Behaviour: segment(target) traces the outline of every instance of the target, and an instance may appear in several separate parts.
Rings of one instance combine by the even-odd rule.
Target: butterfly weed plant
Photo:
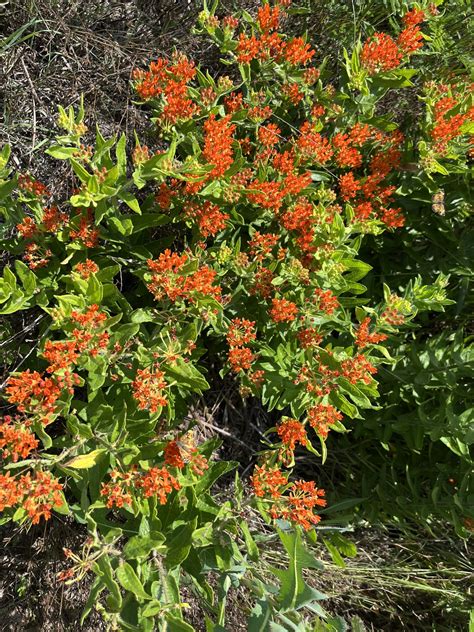
[[[216,5],[203,7],[196,30],[220,47],[222,71],[217,80],[178,51],[133,72],[132,84],[137,97],[148,109],[162,149],[153,152],[136,136],[133,152],[126,137],[106,138],[97,130],[94,144],[88,144],[85,108],[58,108],[61,133],[46,154],[69,164],[73,187],[71,196],[53,196],[44,182],[9,168],[9,146],[0,155],[0,198],[2,245],[12,255],[0,281],[1,314],[44,313],[36,345],[3,385],[4,413],[0,426],[2,520],[35,525],[59,512],[88,527],[89,537],[82,551],[64,551],[71,563],[60,579],[71,584],[88,574],[94,579],[83,619],[97,607],[112,630],[191,630],[182,585],[198,597],[206,614],[206,630],[226,630],[226,593],[239,585],[248,589],[254,604],[247,614],[249,630],[314,630],[311,618],[326,616],[318,601],[325,597],[306,584],[302,569],[321,567],[305,548],[304,536],[314,541],[327,498],[317,481],[305,478],[295,465],[295,449],[305,449],[321,464],[326,460],[328,433],[351,434],[371,410],[384,407],[376,387],[379,368],[392,362],[391,346],[422,311],[442,310],[453,302],[446,295],[448,276],[441,274],[427,285],[418,277],[371,294],[362,282],[372,268],[359,254],[366,239],[409,230],[415,210],[404,211],[403,201],[419,189],[436,194],[446,177],[466,178],[473,110],[468,78],[461,75],[423,84],[419,97],[427,115],[417,130],[400,128],[389,115],[380,116],[376,104],[390,92],[413,88],[411,60],[430,46],[430,27],[440,18],[435,4],[406,6],[394,32],[376,31],[346,50],[340,78],[326,76],[324,61],[306,36],[286,36],[281,25],[292,2],[263,3],[256,12],[221,16]],[[269,411],[281,411],[276,425],[268,428],[248,489],[235,474],[234,494],[226,500],[212,496],[214,482],[236,469],[237,463],[218,459],[218,439],[199,442],[187,415],[190,404],[209,388],[207,372],[210,362],[237,381],[242,397],[256,396]],[[257,539],[245,517],[252,506],[274,528],[289,558],[288,568],[274,568],[273,584],[259,573]]]

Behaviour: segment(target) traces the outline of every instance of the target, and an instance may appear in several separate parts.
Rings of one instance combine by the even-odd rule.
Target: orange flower
[[[58,208],[53,206],[53,207],[43,209],[43,213],[42,224],[45,230],[51,233],[55,233],[68,221],[68,217],[67,213],[60,212]]]
[[[279,138],[281,134],[281,131],[277,125],[272,123],[259,127],[257,134],[259,142],[264,146],[271,147],[279,142]]]
[[[101,496],[107,498],[106,506],[110,509],[114,507],[121,508],[132,503],[132,492],[135,486],[136,472],[134,468],[131,471],[124,473],[114,470],[110,474],[111,478],[111,482],[107,483],[102,483],[100,493]]]
[[[306,65],[312,58],[315,54],[315,52],[308,43],[306,43],[302,37],[295,37],[286,42],[283,49],[283,57],[288,63],[295,66],[298,65]]]
[[[280,16],[280,9],[278,5],[272,8],[269,4],[266,4],[258,9],[257,21],[262,31],[267,33],[278,29]]]
[[[164,373],[156,367],[149,369],[138,369],[135,379],[132,384],[133,396],[137,401],[139,410],[149,410],[151,413],[155,413],[168,404],[168,400],[163,393],[167,386],[167,384],[164,378]]]
[[[272,301],[272,307],[270,310],[270,316],[274,322],[289,322],[293,321],[296,317],[298,310],[298,308],[296,304],[292,302],[285,299],[280,299],[274,298]]]
[[[0,425],[0,450],[4,459],[10,457],[13,462],[17,462],[19,458],[26,459],[32,451],[36,449],[39,443],[34,434],[29,428],[29,422],[23,421],[17,416],[14,420],[11,416],[6,415]]]
[[[294,451],[297,443],[306,446],[308,441],[306,431],[302,423],[295,419],[288,418],[279,423],[276,428],[277,433],[283,443],[290,451]]]
[[[270,254],[272,250],[279,241],[279,235],[272,233],[261,234],[260,232],[256,231],[249,243],[249,251],[250,255],[254,256],[257,261],[262,261],[266,256]]]
[[[359,354],[352,358],[351,358],[342,362],[342,375],[353,384],[355,384],[360,381],[366,384],[370,384],[374,378],[370,377],[378,371],[367,359],[363,354]]]
[[[332,405],[318,404],[308,410],[308,422],[320,437],[326,438],[330,428],[328,427],[339,421],[341,421],[343,417],[341,413],[334,407]]]
[[[370,334],[369,331],[369,326],[371,321],[370,317],[366,317],[361,323],[357,331],[355,341],[356,345],[360,348],[363,348],[370,344],[376,344],[383,341],[387,339],[387,335],[374,333]]]
[[[23,221],[16,226],[17,230],[24,238],[32,238],[36,234],[37,228],[35,221],[30,217],[25,217]]]
[[[61,492],[63,485],[49,473],[40,470],[35,472],[33,478],[29,473],[17,478],[13,478],[8,471],[5,475],[0,474],[0,512],[7,508],[18,506],[23,508],[27,513],[33,524],[38,524],[41,518],[48,520],[51,516],[51,511],[53,507],[59,508],[64,504]]]
[[[206,201],[200,204],[189,204],[185,210],[185,215],[197,221],[200,231],[203,237],[213,236],[226,227],[226,221],[229,217],[229,214],[224,212],[216,205],[208,201]]]
[[[366,41],[363,47],[361,57],[362,66],[367,70],[370,75],[388,71],[396,68],[401,64],[402,56],[396,43],[387,33],[375,33],[370,39]]]
[[[204,124],[204,148],[202,154],[207,163],[211,164],[213,167],[212,171],[208,174],[208,178],[217,178],[222,176],[232,164],[233,160],[233,152],[232,147],[233,135],[235,131],[235,124],[230,124],[230,116],[228,115],[217,121],[215,115],[211,114]]]
[[[99,242],[99,230],[94,227],[94,220],[93,213],[89,208],[83,212],[79,211],[80,218],[78,228],[70,231],[70,239],[81,241],[83,245],[88,248],[95,248]]]
[[[320,516],[314,513],[316,508],[326,506],[325,491],[316,487],[314,481],[304,481],[300,480],[293,483],[289,489],[289,494],[285,498],[285,504],[281,503],[273,506],[271,514],[274,519],[281,518],[288,520],[293,523],[301,525],[306,531],[314,525],[318,524],[320,520]]]
[[[323,164],[329,161],[333,155],[333,151],[327,138],[325,138],[318,132],[314,131],[313,126],[309,120],[302,124],[300,130],[301,134],[297,142],[297,147],[302,157],[308,160],[312,160],[317,162]]]
[[[315,288],[314,295],[319,309],[328,315],[330,315],[340,306],[336,296],[329,290],[325,291],[319,288]]]
[[[240,33],[237,48],[237,59],[239,63],[249,63],[258,57],[260,52],[260,42],[255,36],[247,37],[244,33]]]
[[[27,174],[20,174],[18,178],[18,182],[19,188],[32,194],[39,197],[50,196],[50,192],[45,185],[38,181],[33,179],[32,177]]]
[[[176,440],[171,440],[165,447],[164,456],[165,462],[167,465],[181,469],[185,467],[185,462],[182,457],[180,448]]]
[[[160,504],[166,504],[168,495],[174,490],[178,490],[182,487],[177,480],[173,477],[165,467],[160,468],[156,467],[153,467],[136,480],[136,488],[143,490],[144,498],[148,498],[153,496],[158,498]]]
[[[20,486],[24,487],[25,497],[22,504],[33,524],[38,524],[41,518],[48,520],[51,516],[51,509],[54,507],[59,508],[64,504],[61,492],[64,486],[48,472],[36,471],[33,480],[28,475],[20,479]]]
[[[355,197],[358,190],[360,190],[360,183],[355,179],[352,171],[344,174],[340,177],[340,186],[341,196],[344,201],[348,201],[350,199]]]
[[[287,480],[281,471],[277,466],[270,467],[265,464],[261,466],[257,465],[251,478],[251,482],[256,496],[262,498],[266,496],[269,496],[274,499],[279,499],[282,493],[282,488],[287,484]]]
[[[255,273],[254,281],[250,289],[250,293],[255,295],[259,295],[266,299],[270,297],[273,291],[274,287],[272,284],[272,281],[274,277],[273,272],[267,268],[262,268]]]
[[[255,340],[256,336],[255,329],[255,321],[251,321],[246,319],[234,318],[231,322],[227,335],[227,341],[230,347],[240,347]]]
[[[298,332],[297,337],[299,342],[304,349],[314,348],[320,345],[322,341],[323,337],[316,328],[306,328]]]
[[[85,261],[76,265],[74,269],[85,281],[93,274],[98,273],[99,269],[98,265],[93,261],[87,258]]]
[[[8,401],[12,404],[15,404],[20,412],[39,416],[44,425],[50,424],[53,416],[59,411],[57,403],[62,394],[63,390],[59,378],[45,378],[37,371],[31,372],[29,369],[20,373],[16,376],[11,375],[7,381],[6,392]]]
[[[229,351],[228,359],[232,369],[236,373],[241,371],[250,369],[255,356],[250,348],[244,347],[241,348],[237,347],[233,347]]]

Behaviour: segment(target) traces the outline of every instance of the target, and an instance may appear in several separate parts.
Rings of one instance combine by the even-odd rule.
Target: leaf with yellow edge
[[[67,468],[68,467],[75,469],[88,469],[94,466],[102,457],[102,455],[107,451],[104,449],[96,449],[91,452],[73,457],[71,460],[64,464]]]

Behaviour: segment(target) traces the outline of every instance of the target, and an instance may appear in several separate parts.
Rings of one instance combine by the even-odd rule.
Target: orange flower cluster
[[[279,26],[280,18],[280,8],[278,5],[271,7],[268,3],[258,8],[257,21],[263,33],[268,33],[277,30]]]
[[[369,328],[371,321],[370,317],[366,317],[361,323],[356,333],[355,344],[361,349],[365,347],[370,344],[376,344],[383,341],[387,339],[387,335],[385,334],[372,333],[371,335],[369,332]]]
[[[260,53],[261,46],[260,41],[255,36],[247,37],[243,32],[239,36],[238,44],[236,49],[237,53],[237,59],[239,63],[249,63],[253,60],[258,58]]]
[[[256,231],[249,243],[249,254],[255,257],[256,261],[263,261],[271,252],[279,240],[279,235],[272,233],[261,234],[260,232]]]
[[[283,519],[299,525],[308,530],[313,526],[320,522],[320,516],[314,513],[317,507],[326,507],[325,491],[316,487],[314,481],[307,481],[299,480],[291,484],[288,490],[288,495],[281,498],[279,503],[275,503],[272,508],[270,513],[273,519]]]
[[[259,498],[263,498],[267,496],[276,499],[280,498],[282,492],[282,488],[288,484],[287,479],[277,466],[270,467],[265,464],[261,466],[257,465],[251,478],[251,482],[254,490],[254,494]]]
[[[263,125],[258,129],[257,134],[258,139],[261,144],[267,147],[272,147],[278,143],[281,135],[281,131],[277,125],[273,123],[266,124],[268,125]]]
[[[73,310],[71,314],[71,320],[79,326],[74,329],[72,333],[73,339],[77,349],[81,353],[86,352],[92,356],[96,356],[101,351],[106,349],[109,343],[110,336],[107,331],[100,331],[105,325],[108,316],[105,312],[101,312],[97,304],[93,304],[84,312],[80,312]]]
[[[203,237],[213,236],[226,227],[226,221],[229,217],[229,214],[221,211],[219,207],[209,201],[206,201],[199,204],[197,203],[192,203],[187,206],[185,210],[185,215],[191,218],[197,222],[199,230]]]
[[[43,209],[43,219],[38,225],[32,217],[26,216],[16,227],[19,233],[24,239],[33,240],[37,239],[45,232],[55,233],[59,229],[67,222],[68,218],[67,214],[61,212],[55,207]],[[46,266],[52,255],[51,250],[40,245],[32,241],[25,246],[25,253],[24,258],[28,265],[32,270]]]
[[[54,373],[63,369],[68,369],[77,363],[79,355],[79,352],[77,348],[76,341],[55,341],[47,340],[45,343],[43,353],[44,358],[48,361],[49,365],[47,368],[47,372]]]
[[[330,426],[337,422],[342,420],[343,416],[336,408],[328,404],[318,404],[308,409],[308,422],[318,435],[324,439],[328,436]]]
[[[34,237],[37,231],[37,226],[35,222],[32,217],[26,216],[21,223],[17,224],[16,228],[23,238],[28,239]]]
[[[471,118],[473,118],[474,111],[464,113],[460,112],[453,114],[452,111],[458,104],[455,98],[448,96],[444,96],[437,101],[434,107],[434,122],[431,131],[431,136],[435,144],[435,149],[438,153],[442,154],[446,152],[449,142],[462,134],[461,127]]]
[[[327,138],[324,138],[320,133],[315,131],[312,122],[306,121],[300,126],[300,135],[296,144],[298,150],[301,156],[304,160],[323,164],[327,163],[331,158],[333,154],[333,150]]]
[[[99,242],[99,230],[94,225],[94,215],[92,209],[78,210],[79,221],[78,226],[70,231],[70,237],[72,240],[81,242],[86,248],[96,248]]]
[[[385,33],[376,33],[364,43],[361,55],[362,66],[372,75],[392,70],[399,66],[404,56],[409,56],[423,46],[423,36],[420,30],[419,24],[425,20],[425,15],[423,11],[415,8],[407,13],[403,19],[405,25],[405,29],[401,31],[396,41]]]
[[[228,359],[231,366],[232,370],[236,373],[250,369],[255,358],[254,353],[248,347],[236,348],[238,347],[229,349]]]
[[[320,521],[320,516],[315,513],[316,507],[324,507],[326,503],[324,490],[318,489],[313,481],[297,481],[290,483],[278,467],[271,467],[265,464],[256,467],[251,480],[255,496],[273,501],[270,511],[272,519],[283,519],[302,526],[306,531]]]
[[[55,233],[63,227],[67,222],[69,218],[67,213],[60,211],[57,207],[53,206],[54,207],[45,208],[43,209],[42,226],[46,232]]]
[[[250,321],[246,319],[234,318],[231,322],[226,338],[229,345],[231,347],[243,346],[252,342],[256,339],[255,326],[255,321]]]
[[[98,265],[93,261],[89,259],[84,260],[86,261],[76,264],[74,270],[86,281],[92,274],[96,274],[99,270]]]
[[[305,428],[302,423],[295,419],[286,418],[279,423],[276,428],[276,432],[280,438],[283,445],[279,450],[278,457],[285,465],[291,463],[294,457],[294,451],[297,443],[303,446],[308,445],[308,440]]]
[[[319,347],[324,337],[320,333],[316,328],[311,327],[309,328],[305,328],[301,330],[297,333],[297,337],[300,344],[303,349],[307,349]]]
[[[136,488],[142,490],[144,498],[157,497],[161,505],[166,504],[168,495],[174,490],[178,491],[181,487],[180,483],[169,472],[165,467],[160,468],[154,467],[141,475],[135,482]]]
[[[261,267],[255,274],[254,281],[252,285],[249,290],[251,294],[258,295],[265,299],[269,299],[273,292],[274,288],[272,281],[274,277],[273,273],[269,268]]]
[[[12,418],[10,415],[5,415],[3,419],[0,423],[0,449],[3,459],[10,458],[13,462],[17,462],[19,458],[26,459],[32,451],[36,449],[39,443],[34,434],[30,429],[31,423],[27,420],[23,420],[19,417]]]
[[[364,44],[361,55],[361,61],[363,66],[368,72],[371,75],[392,70],[398,67],[402,60],[402,55],[397,44],[390,35],[383,33],[375,33],[372,37],[367,40]]]
[[[410,55],[423,46],[423,37],[419,26],[425,19],[425,13],[421,10],[415,8],[405,14],[403,18],[403,21],[406,27],[399,35],[397,41],[398,45],[405,55]]]
[[[202,475],[209,467],[207,459],[202,455],[198,451],[191,433],[187,433],[185,436],[171,441],[166,445],[164,453],[165,464],[182,470],[188,463],[191,470],[197,475]],[[191,435],[190,440],[187,436]]]
[[[65,376],[45,377],[37,371],[32,372],[28,368],[27,370],[15,375],[11,375],[8,379],[5,391],[9,402],[17,406],[19,412],[38,417],[44,426],[52,422],[54,417],[59,412],[58,401],[63,393],[64,386],[72,392],[72,385],[70,380]]]
[[[372,139],[382,144],[382,149],[373,156],[370,162],[368,175],[360,179],[356,179],[352,171],[341,175],[339,182],[341,198],[345,201],[353,200],[356,221],[365,221],[373,216],[378,218],[389,227],[396,228],[404,225],[404,216],[399,208],[389,208],[389,204],[393,202],[393,195],[395,188],[391,186],[384,186],[383,182],[390,172],[400,164],[401,153],[399,147],[403,140],[403,136],[397,131],[390,134],[385,134],[379,131],[372,131]],[[355,129],[354,138],[365,141],[367,140],[367,130],[356,126],[349,135],[349,139]]]
[[[207,163],[213,166],[212,171],[208,174],[208,178],[218,178],[224,175],[227,170],[232,165],[233,159],[232,141],[236,125],[230,123],[230,114],[217,121],[214,114],[211,114],[204,123],[204,148],[202,154]]]
[[[35,243],[31,243],[26,246],[25,251],[24,259],[29,267],[33,270],[43,267],[47,265],[52,255],[52,251],[46,247],[46,249],[41,247]]]
[[[370,384],[372,381],[372,375],[376,374],[377,370],[362,353],[342,362],[342,375],[352,383],[355,384],[360,381],[366,384]]]
[[[134,496],[139,494],[146,498],[153,497],[157,497],[161,504],[166,504],[168,495],[174,490],[179,490],[181,487],[178,481],[169,472],[165,467],[160,468],[154,467],[147,471],[140,473],[135,465],[128,472],[122,473],[114,469],[110,475],[112,480],[108,483],[102,483],[100,495],[107,499],[106,504],[109,509],[116,507],[121,508],[132,504]]]
[[[5,474],[0,474],[0,512],[7,508],[20,507],[26,511],[33,524],[38,524],[41,518],[48,520],[51,516],[51,511],[53,507],[60,508],[63,504],[63,498],[61,492],[63,485],[48,472],[39,471],[34,472],[33,478],[30,473],[24,474],[16,478],[11,476],[10,471]]]
[[[273,321],[278,323],[281,322],[290,322],[294,320],[298,312],[298,308],[296,304],[291,301],[287,300],[283,298],[282,299],[274,298],[272,301],[272,306],[270,310],[270,316]]]
[[[296,83],[290,84],[284,84],[282,87],[282,92],[285,96],[285,97],[289,99],[293,105],[297,106],[304,98],[304,94]]]
[[[237,62],[242,63],[248,63],[257,59],[262,61],[270,59],[280,62],[285,62],[292,66],[306,66],[316,53],[302,37],[296,37],[285,40],[282,34],[275,32],[279,25],[280,17],[282,13],[278,4],[272,8],[266,4],[259,8],[257,21],[262,32],[260,38],[254,35],[248,36],[243,32],[239,36],[236,50]]]
[[[148,410],[152,413],[160,412],[161,408],[168,404],[168,400],[163,393],[168,385],[164,377],[164,373],[156,367],[149,369],[138,369],[135,379],[132,384],[133,394],[134,399],[138,401],[138,408],[141,410]]]
[[[197,295],[210,296],[218,300],[221,298],[221,287],[213,285],[217,273],[206,265],[193,272],[182,273],[185,265],[190,261],[187,254],[180,255],[167,249],[155,260],[147,260],[148,267],[152,273],[152,279],[147,285],[149,290],[159,301],[167,298],[174,302],[181,298],[194,302]]]
[[[332,315],[336,309],[340,307],[337,297],[329,290],[325,291],[317,287],[314,291],[314,295],[315,299],[318,309],[319,309],[328,315]]]
[[[148,71],[135,70],[132,77],[137,81],[135,88],[140,97],[145,100],[157,98],[162,98],[164,103],[161,115],[162,122],[169,125],[192,118],[200,110],[189,96],[188,83],[195,77],[196,71],[193,62],[189,61],[185,55],[180,53],[173,55],[171,62],[163,58],[151,63]]]
[[[315,54],[315,50],[311,49],[310,45],[304,41],[303,37],[295,37],[286,42],[283,48],[282,55],[285,61],[294,66],[303,65],[303,66],[307,65]]]
[[[298,235],[296,242],[304,253],[309,253],[314,252],[313,241],[315,233],[313,226],[314,224],[314,206],[306,197],[301,196],[295,204],[286,209],[284,213],[279,216],[279,221],[286,230],[294,230]]]
[[[249,184],[251,189],[256,191],[247,195],[249,201],[265,209],[270,209],[276,212],[279,210],[283,202],[286,193],[281,188],[281,182],[263,182],[256,180]]]
[[[28,174],[20,174],[18,177],[18,185],[20,189],[38,197],[46,197],[51,195],[50,192],[45,185],[38,181],[34,179]]]
[[[227,341],[230,347],[228,359],[232,369],[235,373],[245,370],[249,370],[255,358],[255,356],[250,348],[243,346],[254,341],[256,337],[255,328],[255,322],[246,319],[235,318],[231,322],[227,335]]]

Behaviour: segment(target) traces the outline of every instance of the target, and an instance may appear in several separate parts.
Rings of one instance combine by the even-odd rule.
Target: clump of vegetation
[[[432,77],[437,39],[445,17],[436,4],[399,7],[400,18],[385,28],[354,36],[335,75],[306,37],[284,33],[284,21],[298,9],[283,1],[222,16],[205,3],[194,34],[211,38],[222,56],[220,72],[212,74],[178,51],[133,71],[132,84],[137,98],[149,110],[157,138],[153,149],[136,134],[105,137],[99,129],[90,136],[84,106],[59,108],[59,135],[45,153],[63,165],[69,186],[53,193],[39,177],[11,169],[9,145],[0,154],[1,243],[10,256],[0,281],[1,314],[21,314],[36,337],[30,349],[4,381],[5,414],[0,425],[2,521],[30,525],[49,520],[55,512],[86,526],[88,535],[82,547],[63,550],[70,564],[58,575],[68,586],[91,577],[90,593],[81,622],[96,608],[111,630],[193,630],[185,596],[192,594],[202,610],[206,630],[225,630],[228,596],[245,589],[245,617],[249,630],[343,630],[344,620],[330,617],[319,603],[326,598],[308,579],[308,569],[323,571],[314,549],[322,515],[329,530],[323,541],[336,564],[355,553],[339,527],[363,517],[431,528],[441,519],[451,521],[462,538],[473,528],[469,487],[472,406],[458,399],[472,361],[462,316],[470,275],[467,242],[455,268],[425,239],[427,234],[450,239],[464,228],[469,197],[468,164],[473,109],[468,76],[461,66],[455,74]],[[204,437],[189,410],[217,378],[236,382],[242,400],[258,401],[269,413],[258,447],[249,446],[249,483],[235,472],[225,497],[215,491],[218,479],[228,482],[239,464],[222,454],[218,437]],[[405,93],[422,104],[417,123],[386,111],[389,101],[403,103]],[[285,565],[265,561],[265,546],[277,536]],[[433,331],[432,318],[449,319],[454,310],[457,332]],[[349,456],[333,473],[339,449]]]

